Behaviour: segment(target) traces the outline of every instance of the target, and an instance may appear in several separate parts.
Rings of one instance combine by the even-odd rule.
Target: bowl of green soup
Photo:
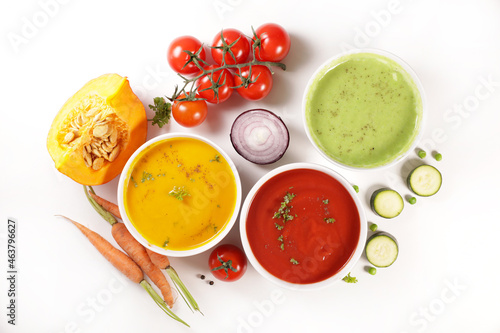
[[[422,85],[416,74],[409,65],[396,56],[382,50],[352,50],[331,58],[318,68],[308,83],[303,98],[303,118],[307,135],[311,142],[321,155],[336,165],[352,170],[376,170],[394,165],[408,155],[416,146],[422,135],[425,115],[426,102]]]

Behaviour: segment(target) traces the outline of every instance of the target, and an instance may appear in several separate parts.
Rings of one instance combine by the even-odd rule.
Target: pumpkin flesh
[[[132,90],[127,79],[116,74],[106,74],[89,82],[66,102],[54,119],[47,138],[47,147],[50,154],[55,163],[56,169],[81,184],[88,185],[100,185],[108,182],[117,176],[122,170],[128,159],[138,147],[146,141],[147,129],[147,121],[144,107]]]

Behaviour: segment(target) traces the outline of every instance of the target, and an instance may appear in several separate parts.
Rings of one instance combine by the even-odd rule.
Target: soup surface
[[[137,230],[149,243],[172,250],[187,250],[201,246],[221,232],[229,221],[235,209],[237,193],[235,178],[230,166],[221,154],[210,145],[200,140],[189,138],[172,138],[153,144],[136,157],[132,165],[129,180],[124,189],[124,203],[127,216]]]
[[[344,56],[331,65],[327,70],[319,74],[311,86],[306,98],[306,122],[312,139],[326,155],[343,164],[354,167],[367,168],[381,166],[389,163],[406,152],[414,141],[419,128],[422,111],[422,103],[420,94],[411,76],[396,62],[386,57],[370,53],[360,53]]]
[[[246,231],[251,249],[259,263],[271,274],[281,279],[292,283],[307,284],[321,281],[330,277],[342,269],[354,254],[360,235],[360,217],[353,199],[340,182],[323,172],[309,169],[297,169],[281,173],[268,180],[256,193],[250,205],[246,222]]]

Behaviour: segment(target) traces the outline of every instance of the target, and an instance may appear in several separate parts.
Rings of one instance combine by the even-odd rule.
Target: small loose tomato
[[[200,97],[205,98],[207,102],[217,104],[226,101],[232,95],[234,83],[233,75],[231,73],[228,69],[222,69],[214,72],[203,76],[197,80],[196,85],[198,88],[197,92]],[[213,70],[219,67],[212,65],[208,67],[207,66],[206,70]]]
[[[217,247],[212,251],[209,257],[209,267],[215,278],[225,281],[235,281],[241,278],[247,270],[247,259],[243,251],[237,246],[230,244],[225,244]]]
[[[277,24],[272,23],[268,23],[258,27],[252,40],[252,44],[256,43],[255,56],[257,60],[262,61],[280,62],[282,60],[286,57],[290,49],[291,43],[289,35],[284,28]]]
[[[200,70],[193,61],[189,62],[190,58],[191,58],[189,54],[184,51],[192,52],[194,54],[198,54],[198,57],[204,61],[206,58],[206,54],[201,42],[197,38],[190,36],[182,36],[177,38],[172,41],[168,48],[167,55],[167,59],[169,64],[174,71],[181,74],[194,74],[200,71]],[[203,67],[203,63],[199,64]]]
[[[266,66],[260,65],[255,65],[251,66],[247,66],[242,68],[240,72],[236,72],[234,79],[237,92],[245,99],[254,101],[262,99],[268,95],[272,88],[273,82],[272,73]]]
[[[177,123],[185,127],[194,127],[200,125],[205,119],[207,115],[207,105],[204,100],[182,101],[178,100],[186,97],[183,93],[175,100],[172,106],[172,115]]]
[[[232,65],[242,63],[246,61],[250,54],[250,44],[246,36],[238,30],[234,29],[223,29],[220,33],[215,36],[212,45],[211,53],[214,61],[220,66],[223,62],[223,55],[225,52],[224,63]],[[223,39],[227,46],[224,46]]]

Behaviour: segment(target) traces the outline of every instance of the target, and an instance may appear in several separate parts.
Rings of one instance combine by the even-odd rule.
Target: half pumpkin
[[[147,120],[144,107],[139,99],[133,92],[126,77],[115,74],[106,74],[90,81],[66,102],[56,116],[50,128],[47,140],[47,148],[58,170],[80,184],[89,185],[100,185],[108,182],[117,176],[122,170],[128,159],[138,147],[146,141],[147,131]]]

